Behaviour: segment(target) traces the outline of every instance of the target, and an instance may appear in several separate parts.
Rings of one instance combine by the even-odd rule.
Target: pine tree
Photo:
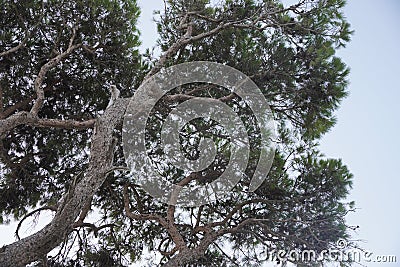
[[[227,0],[215,5],[205,0],[196,1],[168,0],[157,21],[161,56],[155,57],[148,51],[144,54],[138,53],[139,33],[135,25],[140,12],[134,0],[70,1],[52,1],[3,1],[0,19],[0,213],[1,224],[16,218],[22,223],[44,210],[54,211],[54,218],[45,228],[0,249],[0,266],[22,266],[34,262],[39,266],[123,266],[146,259],[145,249],[157,253],[158,258],[148,262],[149,266],[160,264],[167,266],[260,266],[264,261],[274,260],[268,252],[281,250],[301,252],[308,249],[317,252],[336,248],[336,241],[349,239],[351,227],[346,224],[345,215],[353,209],[354,203],[345,201],[352,184],[352,175],[340,159],[326,159],[318,149],[318,141],[335,123],[334,113],[345,96],[349,69],[334,53],[350,40],[350,27],[342,12],[345,0],[301,0],[296,4],[288,6],[276,0]],[[177,207],[163,203],[152,197],[138,185],[140,178],[127,174],[122,139],[123,120],[130,100],[140,86],[167,67],[194,61],[211,61],[235,68],[251,78],[262,92],[272,110],[277,129],[277,145],[273,163],[265,181],[254,193],[249,191],[250,179],[242,179],[231,192],[213,202],[197,207]],[[212,138],[217,148],[216,159],[203,171],[189,173],[163,164],[163,151],[160,141],[160,130],[172,109],[194,97],[216,98],[236,111],[249,136],[250,153],[245,175],[251,178],[260,156],[261,129],[255,126],[256,118],[242,98],[226,89],[207,83],[194,83],[175,88],[158,101],[147,120],[146,144],[149,157],[162,175],[172,183],[184,185],[203,185],[214,181],[225,171],[230,155],[230,139],[217,121],[208,119],[195,119],[186,124],[180,135],[181,149],[189,159],[197,159],[201,153],[198,146],[202,137]],[[87,216],[93,210],[102,219],[95,224],[87,222]],[[287,258],[300,266],[313,263]],[[117,87],[122,95],[109,98]],[[51,250],[60,252],[56,256],[46,257]],[[68,252],[70,244],[77,244],[76,248]]]

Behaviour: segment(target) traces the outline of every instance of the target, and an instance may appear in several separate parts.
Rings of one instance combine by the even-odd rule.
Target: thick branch
[[[181,251],[167,262],[164,266],[169,267],[182,266],[189,263],[193,263],[202,258],[208,248],[219,236],[217,233],[213,232],[209,233],[207,233],[196,248],[183,250]]]
[[[0,266],[24,266],[29,263],[39,259],[49,252],[62,242],[65,235],[70,232],[75,221],[85,204],[95,193],[105,180],[107,171],[111,168],[112,158],[109,157],[111,148],[113,148],[113,133],[114,129],[123,118],[129,99],[117,99],[113,105],[107,109],[104,114],[97,119],[95,126],[95,130],[92,138],[91,153],[89,164],[84,176],[76,186],[74,191],[69,198],[65,200],[64,208],[58,210],[52,221],[41,230],[34,234],[4,247],[0,251]]]
[[[0,83],[0,119],[2,119],[1,115],[3,112],[4,107],[3,94],[3,88]]]
[[[201,177],[202,176],[197,173],[192,173],[177,183],[178,186],[183,187],[190,183],[193,180],[201,178]],[[175,206],[174,205],[170,205],[168,206],[167,215],[167,220],[171,223],[175,222],[174,221]],[[177,194],[173,194],[171,197],[170,201],[171,203],[175,203],[177,199],[179,192]]]
[[[5,51],[0,53],[0,57],[6,56],[10,54],[15,52],[21,48],[24,47],[29,37],[29,35],[27,31],[25,32],[25,36],[23,40],[16,46],[9,49]]]
[[[89,212],[91,208],[93,197],[94,196],[90,197],[83,207],[78,219],[75,225],[79,225],[79,224],[84,222],[84,220]]]
[[[126,215],[130,218],[134,220],[153,220],[159,223],[163,226],[167,226],[167,222],[160,216],[156,214],[142,214],[144,213],[137,214],[133,213],[130,208],[130,204],[128,192],[128,185],[125,185],[123,190],[124,202],[124,208]]]
[[[169,234],[176,245],[177,249],[181,251],[186,250],[187,246],[181,234],[180,234],[173,221],[170,221],[165,219],[161,216],[157,214],[136,214],[131,211],[129,206],[130,204],[128,193],[128,185],[126,185],[125,184],[123,193],[124,195],[124,208],[127,216],[130,218],[134,220],[153,220],[157,222],[163,227],[166,229]]]
[[[41,211],[46,210],[57,211],[57,207],[53,206],[45,206],[34,210],[25,215],[19,222],[17,226],[17,228],[15,232],[16,237],[20,240],[19,231],[21,227],[23,222],[29,217],[36,213],[40,213]]]
[[[47,119],[46,119],[39,119],[35,121],[33,121],[31,125],[36,127],[53,128],[74,129],[83,129],[92,128],[95,124],[96,120],[94,119],[89,120],[85,121],[65,120]]]
[[[83,129],[92,128],[97,120],[94,119],[83,121],[68,120],[48,119],[40,119],[28,112],[23,111],[12,115],[6,119],[0,120],[0,137],[2,137],[8,132],[18,126],[23,124],[32,126],[36,127],[47,128],[51,128],[74,129]]]
[[[165,65],[166,61],[179,51],[183,47],[188,44],[202,39],[217,34],[223,30],[233,26],[237,25],[238,21],[231,21],[233,22],[220,23],[220,25],[209,31],[193,36],[191,36],[191,32],[192,28],[188,25],[186,33],[173,44],[167,50],[159,59],[155,65],[146,76],[144,80],[146,80],[155,74]]]
[[[22,109],[23,109],[29,104],[36,98],[36,95],[33,95],[16,103],[11,106],[6,107],[8,108],[3,107],[3,109],[0,108],[0,120],[5,119],[16,111]],[[50,84],[43,89],[44,91],[45,92],[53,90],[53,86],[59,81],[57,81],[52,84]],[[0,95],[1,97],[1,85],[0,87]],[[2,100],[0,97],[0,103],[0,105]],[[1,104],[0,107],[2,107]]]
[[[44,100],[44,91],[42,87],[42,84],[46,74],[49,70],[55,66],[61,61],[73,52],[73,51],[81,46],[81,44],[72,45],[75,38],[76,33],[76,29],[74,27],[73,29],[73,33],[68,46],[67,50],[61,53],[47,62],[47,63],[42,66],[35,80],[34,84],[34,88],[37,95],[37,98],[31,110],[31,113],[36,117],[43,104]]]

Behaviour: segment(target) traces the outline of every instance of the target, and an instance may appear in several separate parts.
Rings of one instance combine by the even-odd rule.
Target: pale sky
[[[355,200],[358,208],[357,212],[348,216],[348,221],[353,224],[361,226],[355,238],[366,240],[360,245],[377,255],[397,255],[397,263],[387,264],[367,264],[367,266],[400,266],[400,230],[399,226],[400,216],[400,182],[398,168],[400,164],[400,144],[399,140],[400,124],[400,106],[398,102],[400,98],[400,88],[398,80],[400,76],[400,1],[394,0],[375,1],[371,0],[354,0],[348,2],[345,13],[355,32],[351,41],[345,49],[338,52],[351,69],[350,76],[349,97],[345,99],[337,113],[338,124],[323,138],[321,149],[328,157],[342,158],[354,175],[354,183],[352,192],[349,199]]]

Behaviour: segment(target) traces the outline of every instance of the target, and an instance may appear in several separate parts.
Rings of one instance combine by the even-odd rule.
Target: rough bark
[[[182,266],[186,264],[193,263],[194,263],[203,257],[209,245],[217,239],[218,235],[216,232],[210,232],[209,234],[208,232],[200,243],[196,248],[190,249],[181,250],[178,254],[173,257],[163,266],[167,267],[171,267]]]
[[[34,234],[11,244],[5,246],[0,249],[0,266],[9,267],[15,267],[24,266],[29,263],[41,258],[62,242],[64,238],[71,230],[72,226],[85,204],[95,193],[103,183],[106,177],[106,173],[112,168],[112,157],[109,156],[113,151],[113,131],[116,126],[122,119],[129,100],[127,99],[117,99],[112,106],[107,109],[104,114],[97,119],[95,125],[95,130],[91,140],[91,155],[89,165],[82,180],[74,187],[73,192],[69,192],[67,196],[63,198],[52,221],[42,229]],[[11,129],[11,127],[21,124],[21,118],[27,118],[28,114],[23,113],[5,122],[3,121],[5,128]]]
[[[2,112],[3,104],[0,96],[0,139],[4,138],[9,131],[20,125],[29,125],[35,127],[48,127],[82,129],[96,127],[91,141],[91,156],[88,168],[83,177],[60,201],[55,216],[49,224],[36,233],[4,247],[0,248],[0,266],[23,266],[41,258],[61,243],[74,226],[79,215],[78,225],[84,225],[82,217],[90,207],[90,201],[96,192],[103,183],[113,164],[113,131],[122,119],[129,100],[125,99],[113,99],[112,104],[108,106],[104,114],[96,119],[82,122],[78,121],[66,121],[47,119],[40,119],[38,115],[45,97],[45,90],[42,86],[43,79],[49,70],[71,54],[76,49],[81,48],[87,51],[92,52],[89,48],[81,44],[73,44],[75,37],[75,30],[73,30],[68,49],[58,55],[42,66],[34,84],[36,96],[35,102],[30,112],[19,112],[11,115],[17,108]],[[204,16],[197,12],[187,13],[177,29],[185,31],[162,55],[145,77],[143,82],[156,73],[181,49],[187,45],[210,36],[216,35],[228,28],[249,29],[261,32],[267,28],[279,28],[285,24],[275,19],[273,15],[287,11],[300,12],[296,9],[304,4],[302,0],[299,4],[283,9],[262,12],[262,8],[248,20],[235,20],[223,21]],[[130,212],[126,186],[124,191],[126,215],[133,220],[152,220],[157,222],[168,231],[171,239],[175,244],[175,248],[170,252],[164,252],[173,257],[163,266],[181,266],[187,264],[194,263],[203,257],[208,248],[219,236],[237,231],[245,224],[257,223],[256,219],[246,220],[234,228],[217,231],[212,227],[228,227],[227,223],[242,206],[253,202],[245,202],[233,209],[224,220],[200,227],[200,209],[194,230],[198,232],[204,232],[204,237],[195,248],[188,248],[174,221],[175,208],[171,206],[168,210],[166,219],[159,215],[147,214],[142,214],[140,202],[138,199],[138,208],[140,214]],[[198,33],[193,30],[188,16],[198,17],[206,21],[218,22],[217,26],[205,32]],[[180,101],[194,98],[188,93],[165,97],[171,101]],[[16,51],[26,44],[23,40],[20,44],[0,54],[2,56]],[[235,95],[231,94],[218,100],[225,101],[230,100]],[[268,200],[251,200],[255,202],[265,202],[269,204]],[[0,95],[2,91],[0,87]]]

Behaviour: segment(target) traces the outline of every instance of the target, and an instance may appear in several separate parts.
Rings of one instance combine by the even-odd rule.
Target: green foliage
[[[3,93],[2,115],[13,112],[30,109],[34,95],[33,81],[43,64],[66,49],[72,34],[72,28],[77,28],[77,34],[74,43],[81,43],[89,49],[80,49],[65,61],[49,72],[44,82],[46,101],[39,115],[43,118],[86,120],[94,117],[106,107],[109,97],[107,91],[108,84],[115,84],[120,88],[124,96],[130,96],[140,80],[142,71],[139,54],[137,48],[139,44],[139,34],[135,27],[139,14],[139,10],[135,1],[105,1],[3,1],[0,16],[0,51],[4,51],[17,45],[26,37],[28,38],[25,46],[17,52],[0,58],[0,83]],[[75,175],[84,169],[88,159],[87,149],[89,145],[90,131],[37,129],[25,126],[21,126],[7,136],[1,143],[2,176],[0,182],[0,211],[1,217],[13,214],[15,218],[20,218],[27,210],[37,205],[54,204],[68,188]]]
[[[207,0],[197,1],[170,0],[157,25],[159,33],[158,45],[164,53],[186,32],[179,26],[185,13],[189,13],[193,36],[210,31],[225,22],[245,23],[260,14],[261,6],[267,7],[267,21],[257,21],[250,27],[229,27],[183,46],[173,55],[167,59],[166,66],[189,61],[214,61],[234,67],[249,76],[263,92],[273,111],[278,130],[277,150],[271,170],[262,186],[252,193],[247,191],[260,154],[260,133],[251,110],[240,97],[235,96],[226,102],[238,115],[244,124],[249,135],[251,152],[245,178],[227,196],[201,208],[181,208],[176,211],[175,224],[189,248],[195,248],[203,237],[193,225],[199,212],[200,224],[222,221],[235,208],[246,202],[226,223],[214,228],[218,230],[233,227],[250,218],[261,223],[246,225],[236,232],[224,235],[210,245],[195,266],[258,266],[269,259],[262,255],[267,250],[275,249],[296,250],[312,249],[318,252],[330,248],[340,239],[350,237],[344,216],[355,207],[353,202],[347,203],[346,198],[352,185],[352,175],[340,160],[326,159],[318,150],[318,141],[335,123],[334,112],[347,94],[346,89],[349,70],[334,52],[350,40],[350,27],[341,10],[345,3],[341,0],[308,1],[297,8],[288,8],[278,1],[227,0],[218,5],[211,5]],[[3,104],[0,115],[30,109],[34,97],[33,80],[44,63],[67,48],[74,26],[78,30],[74,42],[84,44],[86,49],[82,48],[49,72],[44,81],[46,100],[39,117],[82,120],[96,117],[104,111],[109,99],[107,87],[114,83],[125,97],[132,96],[148,71],[157,63],[138,52],[139,33],[136,27],[139,10],[134,0],[51,1],[3,1],[0,13],[0,52],[18,45],[29,33],[26,45],[17,52],[0,58],[0,85],[3,91]],[[42,129],[21,125],[0,142],[0,223],[6,222],[10,216],[20,218],[36,205],[53,205],[69,188],[74,177],[85,169],[88,162],[91,131]],[[73,259],[65,259],[68,255],[62,255],[51,260],[52,266],[119,266],[145,259],[144,251],[170,251],[174,246],[168,231],[153,221],[130,220],[125,216],[122,188],[141,177],[128,177],[118,172],[109,176],[94,198],[92,206],[101,216],[100,223],[112,223],[114,227],[107,227],[98,232],[80,229],[85,237]],[[203,184],[215,180],[225,169],[230,156],[230,140],[218,123],[212,120],[198,119],[190,122],[181,130],[181,148],[189,158],[196,159],[201,152],[196,147],[202,137],[211,137],[217,145],[217,157],[207,169],[195,174],[200,177],[193,184]],[[176,183],[188,174],[162,163],[163,152],[160,146],[160,131],[167,114],[182,101],[168,101],[167,95],[157,104],[147,122],[147,148],[154,163],[166,178]],[[130,198],[132,211],[138,214],[141,208],[146,214],[157,214],[166,218],[167,205],[157,202],[136,186],[135,193]],[[193,84],[174,89],[169,96],[198,88],[194,96],[219,98],[230,94],[225,90],[205,84]],[[115,165],[124,166],[120,128],[115,130],[115,138],[118,142],[114,158]],[[163,255],[160,263],[166,263],[172,256]],[[229,258],[223,251],[225,246],[230,248]],[[73,241],[77,233],[72,232],[68,238]]]

